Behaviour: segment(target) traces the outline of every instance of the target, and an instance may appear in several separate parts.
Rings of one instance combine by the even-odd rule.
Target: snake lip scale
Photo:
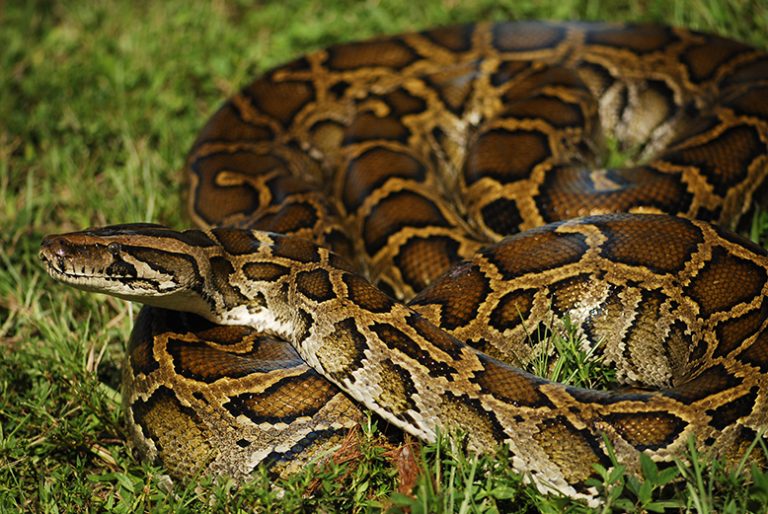
[[[362,421],[361,405],[422,440],[433,440],[438,429],[460,427],[477,452],[507,445],[511,465],[545,492],[557,492],[597,504],[596,490],[586,484],[596,464],[611,466],[609,446],[629,472],[638,472],[642,453],[661,463],[683,456],[690,442],[731,462],[740,460],[768,425],[768,253],[731,231],[762,189],[768,168],[768,54],[726,38],[666,26],[595,23],[512,22],[468,24],[338,45],[314,52],[265,73],[224,104],[200,132],[184,167],[190,182],[189,211],[199,229],[177,231],[155,224],[127,224],[45,237],[39,255],[50,276],[70,285],[144,303],[127,347],[123,396],[131,442],[144,458],[161,461],[173,476],[192,477],[201,472],[247,480],[258,465],[285,476],[334,449],[348,429]],[[605,391],[569,387],[521,371],[547,343],[528,335],[563,328],[566,318],[614,371],[623,387]],[[604,165],[604,132],[638,153],[626,167]]]

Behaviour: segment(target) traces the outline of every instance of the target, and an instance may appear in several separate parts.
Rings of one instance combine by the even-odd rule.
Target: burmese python
[[[508,445],[512,464],[542,487],[585,498],[595,493],[583,485],[595,462],[610,466],[605,439],[629,468],[637,468],[639,451],[665,461],[683,452],[689,437],[728,458],[739,456],[767,424],[768,360],[768,257],[763,249],[729,232],[756,197],[768,170],[768,55],[728,39],[663,26],[578,23],[512,22],[466,25],[334,46],[272,70],[243,89],[214,115],[197,139],[187,161],[192,218],[206,230],[175,231],[155,225],[122,225],[45,238],[40,253],[50,275],[72,285],[146,303],[131,337],[125,375],[125,400],[133,442],[146,457],[160,457],[172,474],[190,476],[201,470],[245,479],[260,462],[281,473],[336,444],[345,430],[361,419],[354,400],[419,438],[430,440],[438,427],[462,427],[475,450]],[[629,389],[605,392],[572,388],[535,377],[496,359],[523,363],[532,353],[524,341],[553,314],[571,320],[590,341],[603,340],[603,355]],[[633,156],[628,166],[606,166],[604,132]]]

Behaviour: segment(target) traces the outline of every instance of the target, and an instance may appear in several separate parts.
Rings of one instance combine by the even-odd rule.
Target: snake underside
[[[360,404],[421,439],[432,440],[438,428],[461,427],[476,450],[508,445],[512,464],[543,488],[590,499],[593,492],[584,485],[596,462],[610,467],[606,440],[629,469],[637,469],[640,451],[665,462],[685,452],[687,441],[737,460],[766,426],[768,383],[768,257],[763,249],[729,232],[759,196],[768,168],[768,54],[728,39],[663,26],[574,23],[509,22],[458,26],[335,46],[311,54],[266,73],[225,104],[206,125],[189,155],[190,212],[203,231],[174,232],[157,226],[124,226],[47,239],[42,253],[55,277],[83,286],[62,258],[102,252],[107,263],[93,267],[136,290],[142,269],[190,282],[182,301],[148,300],[132,334],[125,373],[125,402],[132,439],[143,455],[160,459],[175,476],[192,476],[201,471],[246,479],[259,464],[286,474],[337,445],[348,429],[362,420]],[[607,392],[570,388],[520,371],[543,343],[530,336],[544,326],[556,331],[566,319],[599,351],[625,388]],[[619,146],[627,161],[619,165],[605,160],[610,145]]]

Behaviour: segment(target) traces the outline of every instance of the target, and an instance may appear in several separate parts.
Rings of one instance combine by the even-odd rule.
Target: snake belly
[[[201,470],[245,479],[259,463],[288,472],[337,444],[345,431],[360,421],[359,403],[416,436],[430,441],[438,427],[463,427],[475,449],[509,446],[512,465],[546,489],[590,499],[594,493],[584,485],[595,463],[609,464],[606,439],[629,469],[637,469],[640,451],[667,462],[684,451],[690,437],[700,449],[712,448],[728,458],[738,458],[766,425],[766,282],[768,263],[765,251],[729,232],[760,194],[768,166],[768,55],[733,40],[664,26],[587,23],[512,22],[465,25],[333,46],[267,72],[222,106],[201,132],[187,160],[191,216],[206,232],[169,233],[156,227],[130,228],[130,243],[117,238],[125,255],[161,269],[189,268],[176,246],[194,258],[209,309],[189,308],[216,323],[251,325],[219,326],[194,315],[145,306],[132,333],[125,375],[125,400],[131,437],[144,456],[161,459],[174,475],[190,476]],[[571,319],[588,340],[605,342],[604,357],[633,392],[575,390],[517,370],[531,353],[525,333],[553,316]],[[607,133],[631,156],[623,167],[605,163]],[[77,237],[55,248],[100,245]],[[280,314],[268,323],[260,312],[266,307]],[[120,230],[87,237],[125,237]],[[160,307],[185,310],[188,300]]]

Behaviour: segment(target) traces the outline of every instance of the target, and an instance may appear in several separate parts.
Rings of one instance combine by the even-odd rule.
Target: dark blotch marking
[[[135,423],[140,426],[144,436],[154,442],[161,456],[166,452],[165,442],[174,443],[174,438],[179,436],[179,430],[192,429],[195,433],[188,433],[191,443],[200,440],[201,430],[193,428],[203,426],[197,413],[193,408],[182,405],[172,390],[164,386],[159,386],[146,401],[138,399],[130,407]],[[182,469],[180,474],[189,473],[189,469]],[[165,463],[171,468],[175,467],[172,462]],[[167,448],[172,452],[175,448]]]
[[[189,276],[193,277],[191,281],[193,287],[202,283],[202,278],[199,272],[197,261],[190,255],[153,249],[149,249],[144,247],[123,245],[122,251],[130,254],[137,259],[142,261],[155,271],[174,277],[182,277]]]
[[[296,320],[297,325],[295,330],[297,334],[297,340],[302,341],[308,338],[310,334],[311,329],[314,323],[314,318],[309,313],[299,307],[297,310],[298,317],[297,322]]]
[[[722,84],[723,88],[730,86],[748,84],[752,85],[756,82],[762,82],[768,78],[768,56],[763,51],[755,54],[751,60],[747,60],[737,65],[734,69],[733,73],[727,75]]]
[[[475,28],[475,24],[465,24],[455,26],[433,29],[419,33],[437,45],[441,46],[453,52],[466,52],[472,49],[472,38]]]
[[[135,266],[123,260],[118,255],[115,261],[109,264],[105,271],[105,274],[110,277],[127,277],[138,278],[138,274]],[[155,268],[152,263],[148,263],[151,267]]]
[[[539,273],[543,271],[556,268],[580,261],[588,247],[584,235],[572,233],[557,233],[552,226],[532,229],[510,237],[500,243],[489,247],[481,252],[502,274],[505,280],[509,280],[530,273]]]
[[[523,218],[514,200],[503,198],[499,198],[484,205],[480,211],[483,223],[492,231],[499,236],[511,235],[520,231],[520,226],[523,222]]]
[[[194,332],[197,336],[206,341],[226,346],[229,345],[239,345],[248,336],[254,333],[254,330],[246,326],[230,325],[214,325],[200,317],[192,314],[185,314],[185,331]],[[198,323],[194,323],[189,318],[194,318]],[[203,321],[206,325],[200,325]]]
[[[764,120],[768,117],[768,103],[765,98],[768,98],[768,83],[762,87],[753,86],[744,91],[737,96],[723,103],[735,112],[736,116],[752,116],[760,118]]]
[[[490,325],[501,332],[513,329],[520,325],[528,316],[533,305],[534,297],[536,293],[535,289],[510,291],[502,297],[490,315]]]
[[[274,206],[281,207],[289,202],[295,201],[297,195],[316,192],[316,188],[307,183],[306,181],[291,175],[285,170],[281,169],[278,173],[272,175],[265,183],[269,191],[269,203],[265,203],[260,207],[265,208],[269,206]],[[274,173],[274,170],[263,170],[267,173]]]
[[[554,48],[562,42],[566,34],[566,27],[538,22],[508,22],[495,24],[492,29],[492,44],[499,52],[512,52],[527,51],[539,49]]]
[[[437,348],[453,358],[460,358],[464,345],[445,331],[439,328],[417,313],[412,313],[406,319],[408,324],[413,327],[420,336]]]
[[[156,327],[154,320],[159,320],[163,323],[165,313],[170,311],[145,306],[141,310],[137,318],[130,336],[127,352],[130,361],[130,365],[133,375],[143,374],[148,375],[160,367],[153,354],[154,342],[154,337],[161,334],[165,327]]]
[[[436,93],[445,107],[456,115],[461,117],[466,108],[470,105],[468,101],[472,95],[475,85],[475,79],[478,75],[478,60],[471,62],[466,62],[458,66],[451,67],[447,66],[441,71],[427,76],[423,79],[430,90]],[[442,143],[442,139],[437,135],[436,140]]]
[[[311,230],[315,228],[321,215],[317,206],[311,202],[294,202],[292,203],[283,204],[277,212],[264,215],[260,217],[251,224],[251,228],[291,235],[305,229]]]
[[[679,149],[664,155],[661,159],[682,166],[693,166],[700,169],[708,182],[713,185],[717,194],[723,197],[731,187],[743,182],[746,178],[752,161],[766,153],[766,145],[761,139],[759,129],[748,125],[739,125],[725,130],[715,138],[695,146]]]
[[[663,394],[667,396],[688,404],[707,398],[713,394],[739,386],[743,381],[727,371],[721,363],[702,372],[694,378],[672,389],[664,391]]]
[[[495,72],[490,75],[491,84],[496,87],[501,86],[515,79],[523,72],[530,72],[530,63],[524,60],[511,59],[501,62],[498,66]]]
[[[591,223],[598,227],[607,238],[601,249],[602,256],[613,261],[630,265],[646,267],[657,273],[675,273],[683,270],[691,255],[703,241],[701,230],[689,221],[682,218],[665,216],[649,216],[637,217],[629,215],[617,215],[606,220],[590,219]]]
[[[386,102],[393,114],[398,117],[402,117],[411,114],[416,114],[423,113],[427,108],[427,104],[424,99],[414,95],[404,88],[400,87],[386,94],[379,97]]]
[[[701,83],[711,79],[720,68],[722,64],[733,61],[738,55],[747,52],[755,50],[741,43],[731,40],[714,36],[709,36],[707,42],[699,45],[692,46],[685,50],[680,56],[681,61],[685,64],[689,72],[689,77],[692,82],[697,83]]]
[[[493,358],[480,354],[478,357],[483,366],[483,370],[475,373],[475,377],[472,381],[482,387],[484,391],[498,398],[515,406],[554,408],[553,404],[539,390],[540,385],[547,383],[546,380],[513,368]]]
[[[564,165],[554,167],[546,172],[544,181],[535,197],[536,203],[545,221],[549,222],[573,218],[593,213],[625,212],[642,207],[653,208],[666,213],[684,213],[689,210],[693,196],[686,188],[678,173],[667,173],[657,170],[650,165],[604,170],[597,175],[595,170],[581,166]],[[594,179],[600,176],[604,177],[598,181]]]
[[[312,242],[303,238],[287,236],[274,236],[274,243],[272,247],[272,254],[277,257],[282,257],[303,263],[313,263],[320,262],[319,248]]]
[[[282,355],[274,351],[269,359],[261,355],[265,353],[258,344],[250,351],[244,353],[227,351],[211,347],[206,341],[197,342],[173,338],[169,338],[167,345],[167,351],[171,356],[176,373],[191,380],[212,383],[218,380],[230,377],[239,378],[255,373],[266,373],[289,366],[295,366],[299,361],[297,357],[293,357],[289,354]],[[198,333],[199,337],[205,337],[205,333]]]
[[[385,345],[392,350],[399,352],[418,362],[420,365],[430,370],[429,375],[435,377],[444,377],[452,382],[454,369],[449,365],[441,361],[437,361],[426,351],[419,347],[418,343],[409,336],[393,326],[388,324],[376,323],[371,328]]]
[[[293,122],[296,115],[317,97],[314,87],[307,81],[274,81],[269,75],[260,79],[258,79],[242,91],[255,109],[276,120],[283,126],[288,126]]]
[[[342,197],[346,209],[350,212],[355,212],[370,195],[392,178],[396,177],[421,182],[426,178],[426,168],[422,163],[409,154],[382,147],[374,147],[363,152],[349,164],[344,177],[344,181]]]
[[[327,49],[329,67],[335,70],[353,70],[361,68],[373,68],[380,67],[398,70],[407,66],[420,57],[402,40],[395,38],[387,38],[385,39],[377,39],[335,46]]]
[[[244,415],[256,424],[265,423],[272,424],[282,422],[289,424],[298,418],[304,416],[312,416],[324,407],[339,392],[336,387],[312,370],[308,370],[300,375],[285,378],[272,385],[260,393],[245,393],[234,396],[223,406],[234,416]]]
[[[340,80],[328,89],[338,98],[342,98],[346,93],[351,84],[344,80]]]
[[[727,319],[718,325],[716,329],[718,343],[713,353],[713,357],[717,358],[725,356],[758,331],[768,317],[768,301],[764,298],[759,308],[739,317]]]
[[[768,373],[768,331],[764,329],[752,344],[745,350],[738,355],[737,359],[746,364],[757,367],[762,373]]]
[[[705,411],[711,418],[710,425],[719,430],[723,429],[727,426],[734,424],[737,420],[751,413],[758,395],[759,390],[757,386],[754,386],[745,394],[721,406],[713,409]]]
[[[259,281],[266,281],[273,282],[288,274],[291,270],[287,267],[272,263],[264,262],[246,262],[243,267],[243,272],[250,280]]]
[[[477,265],[468,263],[463,263],[451,269],[449,273],[432,284],[410,303],[413,305],[440,305],[440,326],[449,330],[453,330],[469,323],[476,317],[479,307],[486,299],[490,291],[489,281]]]
[[[390,311],[395,303],[393,299],[372,285],[364,278],[356,274],[346,273],[342,276],[342,280],[347,288],[347,294],[348,298],[360,307],[370,312],[382,313]]]
[[[447,391],[442,398],[441,411],[455,411],[457,419],[464,419],[467,423],[463,428],[472,436],[478,438],[478,442],[483,443],[488,450],[493,449],[508,437],[494,412],[485,409],[481,401],[464,394],[459,395],[452,391]]]
[[[471,185],[485,177],[490,177],[502,184],[509,184],[529,177],[535,167],[551,158],[552,152],[547,134],[534,129],[522,130],[492,129],[479,136],[469,147],[466,160],[464,175],[467,185]]]
[[[340,271],[344,271],[352,273],[359,271],[357,267],[350,258],[343,254],[334,253],[330,253],[328,257],[328,264],[335,269]]]
[[[667,446],[676,439],[687,425],[685,421],[668,412],[644,412],[642,413],[617,413],[606,416],[605,420],[616,428],[619,433],[627,442],[640,451],[649,450],[657,450]]]
[[[370,214],[364,221],[363,232],[366,250],[369,255],[374,255],[386,245],[390,236],[397,233],[406,227],[426,227],[430,226],[449,227],[449,223],[440,211],[431,200],[411,191],[402,190],[391,194],[382,199],[372,210]]]
[[[230,100],[221,107],[209,120],[198,136],[190,153],[194,156],[190,166],[196,172],[200,170],[198,163],[210,154],[206,152],[198,152],[201,147],[211,143],[242,141],[248,140],[252,142],[273,140],[276,136],[272,127],[260,120],[247,120],[243,118],[239,106],[235,105],[235,100]]]
[[[712,258],[686,288],[685,294],[697,302],[700,308],[700,314],[704,319],[717,312],[727,311],[743,302],[749,302],[762,293],[766,279],[766,270],[750,261],[730,254],[722,247],[717,246],[712,249]]]
[[[207,247],[214,246],[216,243],[204,232],[200,230],[194,229],[190,229],[192,230],[187,230],[181,233],[181,237],[179,239],[188,244],[194,246],[203,247]]]
[[[618,391],[603,391],[566,386],[566,390],[573,398],[582,403],[595,403],[601,405],[609,405],[626,402],[646,402],[653,397],[650,393]]]
[[[376,402],[402,419],[402,415],[410,410],[415,409],[415,404],[412,397],[418,392],[409,372],[390,359],[385,359],[379,364],[380,376],[380,385],[382,392],[375,398]]]
[[[219,224],[233,214],[248,216],[262,208],[262,200],[258,190],[246,178],[255,177],[278,170],[286,174],[290,165],[279,156],[248,151],[241,149],[236,154],[220,152],[207,154],[203,157],[198,157],[188,165],[199,181],[198,189],[205,194],[193,195],[194,211],[211,225]],[[243,181],[224,186],[220,184],[220,174],[243,177]],[[218,130],[210,126],[216,122],[226,124],[227,130],[231,129],[232,120],[228,118],[224,120],[213,120],[205,127]],[[244,136],[243,140],[253,141],[251,137]]]
[[[296,276],[296,282],[297,290],[306,297],[318,302],[322,302],[330,300],[336,296],[328,272],[323,269],[315,269],[315,270],[299,272]]]
[[[716,225],[712,225],[719,237],[720,237],[734,244],[742,247],[753,253],[763,257],[768,257],[768,250],[757,243],[733,231],[724,229]]]
[[[205,232],[197,229],[192,229],[181,232],[172,229],[161,225],[148,223],[134,223],[130,224],[119,224],[85,231],[86,234],[98,236],[142,235],[155,238],[175,240],[192,246],[207,247],[215,245]]]
[[[652,24],[631,24],[618,27],[607,24],[587,32],[585,39],[586,44],[613,47],[620,49],[627,49],[635,53],[643,55],[658,52],[663,52],[670,46],[679,41],[678,37],[671,28]]]
[[[459,252],[460,242],[448,236],[412,236],[401,245],[393,260],[395,264],[401,272],[402,282],[410,286],[416,292],[420,291],[449,269],[452,265],[460,260]]]
[[[590,273],[581,273],[549,284],[547,295],[551,303],[551,307],[554,313],[561,317],[565,316],[571,311],[575,309],[586,308],[590,303],[585,298],[585,291],[589,291],[593,282],[597,279],[596,274]]]
[[[377,140],[384,140],[398,142],[406,144],[411,134],[407,126],[403,124],[401,120],[391,114],[383,117],[371,112],[360,112],[345,131],[342,145],[347,146],[368,141]]]
[[[519,119],[542,119],[555,128],[562,129],[584,127],[586,123],[586,117],[581,104],[566,101],[560,98],[544,94],[538,94],[512,103],[504,109],[503,116]]]

